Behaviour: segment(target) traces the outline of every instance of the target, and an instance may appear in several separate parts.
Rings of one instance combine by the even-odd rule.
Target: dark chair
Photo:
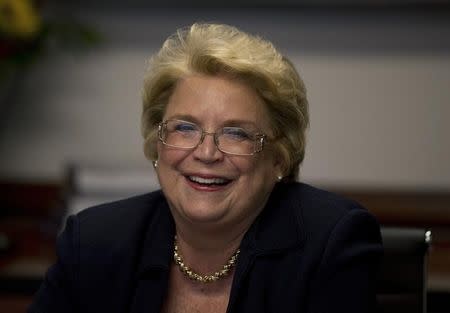
[[[382,227],[381,230],[385,252],[378,279],[377,291],[378,305],[378,312],[383,313],[426,313],[427,252],[431,242],[431,233],[429,230],[414,228],[388,227]]]

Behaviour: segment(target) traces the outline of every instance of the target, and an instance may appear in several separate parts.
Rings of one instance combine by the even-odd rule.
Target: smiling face
[[[158,142],[158,163],[157,172],[162,189],[167,199],[177,226],[181,223],[200,226],[233,227],[240,225],[248,228],[262,209],[275,183],[280,170],[269,149],[265,149],[261,152],[251,156],[240,156],[225,154],[217,149],[213,136],[206,135],[203,142],[194,149],[184,150],[170,147]],[[253,130],[258,130],[268,135],[272,134],[264,102],[254,90],[240,82],[216,76],[193,75],[179,81],[169,100],[163,120],[178,119],[195,123],[208,132],[215,132],[222,127],[235,126]]]

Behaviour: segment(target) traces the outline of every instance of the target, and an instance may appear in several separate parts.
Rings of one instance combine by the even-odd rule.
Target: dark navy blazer
[[[372,312],[375,307],[375,280],[382,252],[381,236],[378,223],[370,213],[355,203],[325,191],[301,183],[279,183],[274,189],[265,208],[249,229],[241,243],[241,252],[236,267],[227,312],[265,312],[282,313],[295,312],[318,313],[359,313]],[[58,260],[50,269],[28,312],[33,313],[65,313],[76,312],[91,313],[159,312],[167,291],[169,270],[172,260],[174,229],[174,223],[164,196],[160,190],[152,193],[94,207],[69,218],[64,232],[58,238],[57,250]]]

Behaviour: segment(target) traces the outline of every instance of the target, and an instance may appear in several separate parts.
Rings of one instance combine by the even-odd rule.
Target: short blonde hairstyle
[[[257,36],[250,35],[232,26],[220,24],[203,24],[197,23],[187,28],[180,29],[166,40],[160,50],[150,59],[149,66],[144,82],[143,95],[142,134],[145,140],[144,145],[144,151],[147,158],[151,160],[157,160],[157,126],[162,120],[170,97],[177,83],[181,78],[194,74],[201,74],[214,76],[221,75],[244,82],[255,90],[266,104],[274,138],[269,141],[282,165],[284,181],[292,181],[297,179],[299,167],[304,158],[305,150],[305,131],[309,124],[308,107],[305,85],[290,61],[279,53],[271,43]]]

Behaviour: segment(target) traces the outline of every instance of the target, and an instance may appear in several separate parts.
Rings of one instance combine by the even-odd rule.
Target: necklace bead
[[[179,267],[180,271],[188,277],[189,279],[203,283],[207,283],[216,281],[228,275],[230,271],[235,265],[241,249],[237,249],[235,253],[234,253],[223,267],[219,270],[209,275],[201,275],[195,272],[190,268],[186,265],[184,263],[182,256],[179,254],[176,235],[175,235],[173,255],[175,264]]]

